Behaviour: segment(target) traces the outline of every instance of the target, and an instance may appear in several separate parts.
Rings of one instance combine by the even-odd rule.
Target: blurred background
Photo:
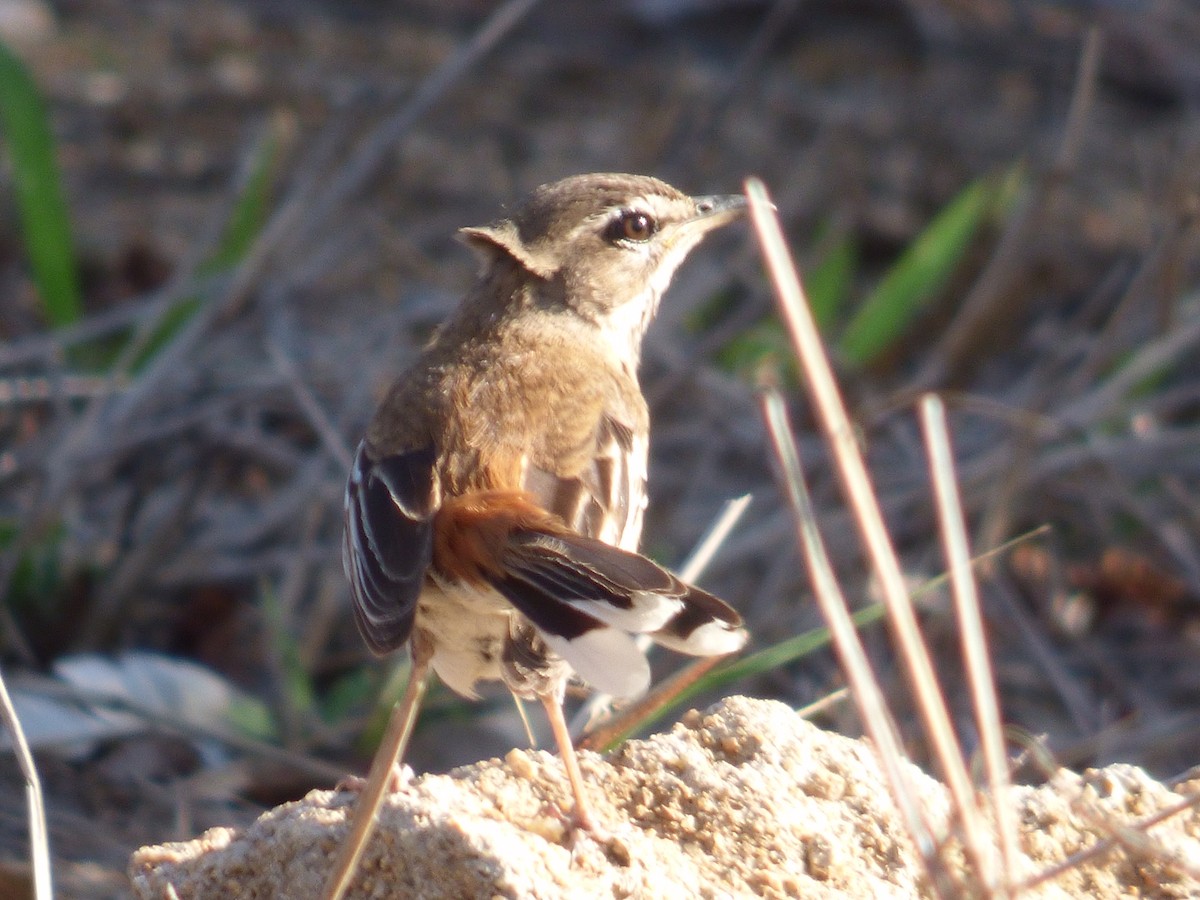
[[[405,660],[373,661],[354,631],[340,558],[341,498],[349,457],[379,396],[470,284],[475,264],[454,230],[493,220],[531,187],[572,173],[609,170],[654,174],[691,193],[735,192],[752,173],[771,189],[835,361],[969,754],[975,747],[947,596],[923,585],[944,569],[913,402],[936,389],[947,401],[975,552],[1004,547],[979,572],[1001,699],[1016,755],[1042,738],[1055,761],[1074,767],[1125,760],[1169,777],[1200,761],[1200,521],[1196,499],[1200,448],[1200,240],[1200,9],[1186,0],[577,0],[350,2],[248,0],[3,0],[0,24],[0,659],[49,793],[51,834],[63,896],[122,896],[125,859],[134,848],[250,821],[260,810],[365,769]],[[648,339],[643,374],[654,423],[646,552],[678,567],[729,499],[751,493],[752,503],[699,581],[745,613],[758,652],[820,627],[757,409],[756,383],[778,383],[789,396],[808,475],[846,592],[861,607],[875,600],[858,543],[812,420],[748,227],[713,236],[681,270]],[[437,688],[430,697],[409,760],[418,771],[443,770],[527,743],[513,703],[498,690],[470,705]],[[805,706],[842,686],[835,658],[824,650],[763,665],[691,702],[740,691]],[[0,878],[20,877],[28,853],[21,778],[10,753],[0,758]],[[863,631],[914,760],[927,756],[881,625]],[[821,725],[857,735],[853,706],[841,702],[818,715]]]

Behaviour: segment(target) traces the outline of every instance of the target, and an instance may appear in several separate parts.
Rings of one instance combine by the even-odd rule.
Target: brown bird
[[[409,690],[399,704],[360,801],[352,834],[327,896],[337,896],[351,876],[394,762],[406,741],[430,668],[457,693],[474,698],[478,682],[500,681],[519,698],[537,698],[546,709],[573,789],[575,822],[588,829],[594,825],[560,704],[573,672],[592,687],[621,698],[637,695],[649,686],[649,666],[632,636],[642,634],[671,649],[696,656],[738,651],[747,639],[739,615],[718,598],[684,582],[636,551],[646,502],[648,414],[637,376],[642,340],[677,267],[706,234],[744,214],[742,196],[690,197],[653,177],[592,173],[537,188],[508,219],[459,232],[482,260],[481,275],[461,305],[387,394],[357,451],[346,494],[344,559],[358,627],[371,650],[381,655],[409,643],[414,664]]]

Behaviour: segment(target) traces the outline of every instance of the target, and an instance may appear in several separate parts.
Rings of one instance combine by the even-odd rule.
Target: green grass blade
[[[819,328],[824,334],[836,322],[840,312],[848,298],[859,266],[858,246],[849,234],[836,238],[822,256],[818,264],[804,275],[805,293]]]
[[[237,734],[262,741],[278,743],[280,739],[279,727],[268,705],[257,698],[239,695],[232,700],[226,712],[226,717],[230,726]]]
[[[915,317],[937,294],[962,261],[981,226],[989,217],[1006,208],[1015,197],[1016,178],[1011,171],[1006,176],[981,178],[964,188],[934,219],[897,260],[848,324],[838,343],[841,358],[850,364],[860,366],[868,365],[898,340]]]
[[[716,355],[717,364],[726,371],[746,376],[755,381],[764,369],[773,373],[772,381],[797,384],[799,377],[791,342],[781,322],[775,316],[769,316],[747,329],[727,343]],[[858,249],[851,236],[840,236],[829,241],[819,260],[806,275],[806,295],[819,326],[824,332],[835,322],[848,297],[858,266]]]
[[[685,694],[675,700],[676,704],[697,694],[746,678],[768,673],[802,658],[829,644],[831,636],[828,628],[820,627],[792,637],[716,668],[691,686]],[[875,603],[854,613],[851,618],[859,628],[880,621],[884,615],[883,604]]]
[[[762,320],[742,332],[717,351],[716,362],[724,371],[752,379],[764,368],[776,374],[778,380],[785,372],[789,381],[794,383],[796,372],[790,343],[781,323],[772,316]]]
[[[273,180],[280,151],[281,141],[276,127],[267,134],[253,161],[251,170],[224,230],[220,243],[209,260],[204,263],[202,270],[207,273],[231,269],[240,263],[254,242],[266,221],[272,194]]]
[[[0,125],[10,156],[23,238],[46,318],[52,326],[59,327],[76,322],[82,317],[80,282],[71,237],[68,211],[65,204],[47,111],[29,71],[7,47],[0,42]]]
[[[272,130],[264,139],[253,160],[252,166],[224,229],[219,243],[212,254],[198,266],[200,274],[212,274],[233,269],[242,261],[265,223],[273,189],[275,170],[281,144],[277,131]],[[160,350],[188,323],[201,307],[199,298],[189,295],[164,312],[155,329],[136,358],[132,367],[135,372],[141,371]]]

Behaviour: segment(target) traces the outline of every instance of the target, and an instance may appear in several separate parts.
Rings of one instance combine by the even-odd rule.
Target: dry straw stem
[[[717,518],[689,556],[679,571],[679,575],[684,581],[697,582],[724,542],[747,509],[752,498],[747,494],[728,501]]]
[[[752,177],[745,182],[752,222],[818,418],[834,458],[839,477],[880,584],[893,635],[916,696],[917,707],[962,825],[966,852],[983,885],[996,886],[986,826],[975,802],[967,767],[958,743],[908,596],[906,585],[849,420],[771,201],[762,182]],[[871,718],[887,715],[868,667],[857,673],[847,672],[859,703],[871,707]],[[821,601],[824,613],[838,615],[829,623],[846,664],[848,647],[859,646],[855,655],[866,661],[853,629],[839,641],[838,630],[851,624],[843,603]],[[896,796],[927,866],[933,851],[910,809],[906,811],[901,793]],[[800,517],[799,527],[806,556],[823,556],[815,530]],[[804,498],[794,477],[785,478],[794,505]],[[776,435],[777,451],[795,447],[789,431]],[[868,718],[865,723],[876,742],[888,729]],[[834,582],[817,591],[833,598],[838,593]],[[884,766],[897,768],[880,743]],[[785,419],[773,424],[775,430],[786,425]],[[815,582],[820,570],[812,569]],[[888,777],[895,790],[899,783]]]
[[[390,784],[395,766],[402,759],[411,735],[429,679],[431,655],[428,648],[413,646],[413,663],[405,693],[393,709],[384,735],[373,759],[368,777],[355,804],[349,830],[344,840],[337,860],[326,881],[323,896],[324,900],[340,900],[348,888],[376,825],[378,811]]]
[[[347,472],[353,465],[353,453],[325,409],[304,380],[296,363],[276,339],[269,339],[267,345],[270,357],[280,372],[286,379],[301,410],[314,431],[320,438],[327,452]]]
[[[840,589],[815,522],[815,517],[803,476],[797,449],[783,402],[776,391],[766,390],[763,395],[764,416],[780,466],[783,482],[795,521],[799,540],[814,588],[848,678],[862,720],[878,751],[882,768],[898,807],[928,873],[933,874],[936,841],[924,816],[920,801],[906,775],[902,764],[904,756],[877,679],[871,668]]]
[[[961,503],[954,467],[954,460],[947,427],[944,404],[935,395],[925,395],[919,406],[946,558],[948,562],[965,662],[983,751],[995,821],[1000,839],[1002,881],[1010,881],[1016,872],[1019,855],[1016,814],[1008,801],[1010,780],[998,699],[984,631]]]
[[[7,689],[2,672],[0,672],[0,719],[12,734],[16,758],[26,786],[27,810],[29,825],[31,864],[33,875],[34,896],[39,900],[51,900],[53,893],[48,832],[41,783],[24,733]]]
[[[1152,859],[1162,862],[1193,879],[1200,880],[1200,867],[1179,853],[1173,851],[1152,837],[1147,826],[1140,823],[1129,824],[1121,822],[1098,807],[1096,803],[1085,795],[1081,795],[1075,803],[1075,810],[1081,818],[1109,835],[1109,839],[1122,848],[1129,860]],[[1193,796],[1177,805],[1185,809],[1200,802],[1200,797]]]
[[[1017,890],[1021,892],[1032,890],[1052,880],[1065,873],[1107,853],[1122,842],[1113,829],[1114,834],[1044,870],[1031,877],[1019,885]],[[1188,797],[1132,825],[1119,826],[1126,833],[1136,832],[1142,834],[1147,834],[1149,829],[1174,816],[1200,805],[1200,794]]]

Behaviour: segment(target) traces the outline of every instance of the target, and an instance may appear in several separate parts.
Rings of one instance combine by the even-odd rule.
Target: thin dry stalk
[[[77,462],[89,454],[100,456],[110,452],[111,435],[122,433],[140,402],[163,382],[164,376],[180,366],[180,362],[207,328],[209,311],[218,304],[203,294],[205,305],[137,378],[129,381],[117,395],[93,397],[81,414],[64,422],[37,477],[37,488],[19,515],[24,525],[14,541],[0,557],[0,595],[7,592],[19,560],[41,536],[41,525],[58,512],[63,500],[77,483],[80,467]],[[163,302],[145,305],[134,334],[112,367],[112,379],[128,375],[135,360],[169,308],[196,279],[196,271],[216,240],[238,192],[233,190],[220,217],[213,217],[204,235],[167,285],[159,294]],[[7,607],[0,607],[0,622],[5,628],[8,644],[31,666],[37,665],[34,653]]]
[[[981,878],[987,872],[986,827],[974,802],[974,794],[963,755],[953,730],[946,703],[938,684],[879,505],[830,366],[771,201],[762,182],[751,177],[746,184],[751,217],[777,297],[826,441],[832,450],[839,478],[880,584],[893,635],[910,680],[927,735],[963,826],[965,849]]]
[[[804,480],[798,452],[784,405],[777,392],[768,390],[762,396],[763,413],[781,471],[783,484],[795,522],[798,538],[816,595],[844,669],[863,724],[875,745],[892,794],[932,885],[938,886],[941,880],[935,877],[937,845],[917,794],[904,769],[905,758],[878,682],[866,655],[815,522],[815,516]]]
[[[1091,391],[1075,399],[1054,414],[1059,423],[1085,430],[1097,425],[1103,425],[1109,419],[1120,414],[1132,397],[1136,397],[1138,385],[1175,365],[1195,351],[1195,345],[1200,342],[1200,314],[1187,321],[1177,322],[1170,331],[1154,339],[1142,343],[1123,365],[1107,379],[1098,383]]]
[[[716,97],[709,100],[695,119],[678,129],[664,155],[667,159],[674,158],[676,168],[685,169],[692,164],[701,150],[712,146],[714,133],[736,97],[753,83],[753,76],[761,70],[769,52],[786,29],[793,22],[802,0],[774,0]]]
[[[93,404],[80,419],[69,437],[81,450],[101,432],[104,438],[114,432],[120,432],[153,393],[159,390],[169,375],[182,367],[187,356],[214,323],[225,306],[221,299],[223,290],[233,282],[222,280],[211,285],[213,291],[196,294],[202,305],[167,343],[157,351],[125,391],[107,405]],[[243,152],[240,164],[219,214],[210,218],[201,237],[181,262],[164,290],[174,303],[187,296],[186,287],[196,282],[205,260],[210,258],[223,230],[227,226],[236,203],[248,187],[258,160],[262,158],[269,136],[263,133]],[[137,360],[157,334],[172,307],[166,306],[155,310],[138,321],[133,334],[122,348],[112,367],[112,372],[131,374]],[[78,455],[68,443],[67,451],[72,459]],[[240,272],[245,266],[244,260],[237,268]]]
[[[52,900],[53,892],[48,832],[41,783],[23,730],[7,689],[2,673],[0,673],[0,718],[12,734],[15,753],[26,787],[27,810],[30,840],[31,865],[33,874],[34,896],[39,900]]]
[[[364,851],[375,829],[378,813],[393,777],[394,767],[403,759],[429,680],[431,651],[415,641],[412,647],[413,661],[405,693],[393,708],[384,735],[373,759],[367,779],[354,806],[347,834],[333,868],[330,872],[321,895],[325,900],[341,900],[353,879]]]
[[[795,711],[803,719],[810,719],[831,709],[845,701],[849,695],[849,688],[842,687],[835,690],[829,694]]]
[[[176,302],[187,296],[186,287],[199,277],[206,260],[211,259],[223,233],[228,227],[239,198],[245,195],[270,144],[275,137],[276,128],[269,122],[241,153],[239,163],[218,214],[210,216],[202,233],[192,245],[170,278],[166,291]],[[172,307],[168,306],[140,319],[130,338],[122,348],[112,367],[113,372],[129,373],[161,328]],[[123,408],[128,411],[138,404],[141,393],[151,393],[160,379],[144,377],[140,379],[126,399]],[[158,365],[157,373],[169,372],[176,363]],[[213,298],[220,296],[218,291],[203,296]],[[157,355],[149,368],[157,362]]]
[[[1094,845],[1073,855],[1027,879],[1018,886],[1018,890],[1022,892],[1032,890],[1112,850],[1119,843],[1116,837],[1108,837],[1100,840]],[[1152,827],[1178,814],[1200,805],[1200,793],[1185,798],[1177,803],[1124,828],[1145,832]]]
[[[629,737],[662,710],[674,703],[675,699],[716,666],[728,660],[730,656],[711,656],[700,658],[683,667],[657,684],[650,692],[623,706],[612,718],[604,720],[604,709],[590,718],[584,718],[583,710],[572,724],[572,733],[581,725],[587,731],[583,736],[573,742],[577,749],[603,752]]]
[[[698,580],[748,507],[752,496],[748,494],[730,500],[725,504],[717,518],[686,560],[678,573],[683,580],[690,582]]]
[[[1119,361],[1119,357],[1137,346],[1131,346],[1131,323],[1146,317],[1157,296],[1153,285],[1174,262],[1178,251],[1180,223],[1173,221],[1165,225],[1165,233],[1157,235],[1152,246],[1139,263],[1097,334],[1088,343],[1085,354],[1064,385],[1055,385],[1066,396],[1077,396],[1102,377],[1105,371]],[[1102,286],[1097,292],[1097,301],[1106,296]],[[1180,297],[1181,291],[1169,296]],[[1166,331],[1165,324],[1159,331]]]
[[[63,375],[54,377],[38,376],[0,379],[0,406],[31,403],[58,402],[64,400],[90,399],[109,396],[124,389],[126,383],[123,377],[76,375]]]
[[[987,647],[958,487],[943,403],[934,395],[926,395],[920,401],[920,412],[942,536],[958,617],[958,624],[989,785],[994,817],[1000,838],[1001,866],[998,879],[995,872],[990,872],[987,882],[1000,897],[1010,895],[1009,883],[1016,872],[1019,858],[1016,814],[1009,801],[1010,780],[994,676]]]
[[[0,349],[0,369],[22,366],[41,365],[61,365],[70,348],[102,339],[131,328],[148,319],[155,321],[183,295],[207,292],[214,281],[220,281],[220,276],[209,275],[181,285],[172,284],[149,291],[135,298],[122,301],[121,305],[98,312],[90,312],[87,317],[71,324],[62,326],[48,333],[35,333],[8,340]]]
[[[1100,809],[1091,801],[1081,796],[1074,806],[1075,811],[1096,828],[1107,833],[1110,839],[1120,846],[1130,860],[1148,859],[1161,863],[1196,880],[1200,880],[1200,867],[1186,859],[1178,852],[1168,848],[1151,836],[1148,829],[1119,821],[1113,816]],[[1190,799],[1192,803],[1200,801],[1199,797]]]

